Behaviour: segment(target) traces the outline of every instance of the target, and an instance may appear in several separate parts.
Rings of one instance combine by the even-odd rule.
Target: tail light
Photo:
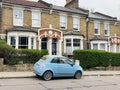
[[[45,67],[46,66],[42,65],[41,64],[40,69],[44,69]]]

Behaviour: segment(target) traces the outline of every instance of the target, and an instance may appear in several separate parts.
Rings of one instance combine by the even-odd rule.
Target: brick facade
[[[23,25],[22,27],[31,29],[34,30],[29,32],[31,32],[35,31],[35,32],[39,33],[39,30],[45,30],[49,29],[53,30],[53,32],[61,31],[62,32],[61,38],[59,42],[59,43],[63,45],[59,46],[62,48],[57,51],[63,50],[60,53],[62,52],[62,54],[66,53],[65,50],[67,50],[68,47],[64,45],[67,45],[66,42],[69,38],[73,41],[71,41],[71,45],[73,45],[73,43],[74,39],[80,39],[80,48],[82,49],[86,49],[87,47],[87,43],[89,43],[89,48],[91,48],[91,42],[90,40],[95,36],[94,31],[94,21],[99,21],[100,23],[100,34],[99,36],[104,38],[107,39],[115,35],[119,36],[117,38],[120,36],[120,22],[116,19],[113,17],[108,16],[100,13],[95,13],[93,14],[97,16],[101,15],[102,17],[95,18],[89,16],[89,12],[90,11],[79,8],[79,0],[73,0],[65,5],[65,7],[54,6],[54,5],[52,6],[42,1],[36,2],[33,4],[37,6],[32,6],[32,2],[24,0],[25,1],[24,4],[21,0],[21,2],[16,2],[13,0],[12,1],[16,3],[14,4],[12,4],[8,1],[10,0],[3,0],[3,4],[1,10],[2,10],[1,14],[0,14],[2,18],[1,22],[1,26],[0,33],[2,34],[6,34],[6,30],[8,30],[8,34],[9,32],[8,28],[9,29],[14,27],[13,22],[13,11],[14,7],[18,7],[23,9]],[[40,13],[40,27],[32,27],[32,10],[38,10]],[[66,30],[60,29],[60,14],[65,14],[67,17],[67,28]],[[74,31],[73,28],[73,18],[74,16],[78,16],[79,18],[79,27],[80,25],[79,31]],[[105,26],[104,25],[105,22],[109,23],[109,28],[110,34],[109,36],[105,36],[104,29]],[[34,37],[36,40],[37,48],[35,49],[43,49],[40,47],[42,40],[42,37],[40,41],[37,37],[41,36],[38,33],[38,36]],[[35,35],[30,34],[32,35],[30,37],[28,34],[29,41],[31,40],[30,38]],[[9,33],[7,37],[11,37],[12,36],[10,32],[10,35]],[[76,48],[73,46],[71,48],[72,51]],[[51,43],[52,45],[52,41],[51,40],[46,43]],[[43,35],[44,36],[43,38],[48,38],[48,39],[50,38]],[[70,30],[72,33],[67,34]],[[53,37],[56,38],[57,38],[58,41],[60,39],[57,37]],[[10,43],[10,39],[9,42],[7,41],[9,45]],[[40,4],[41,6],[41,7],[39,6]],[[59,47],[57,46],[56,46],[57,48]],[[87,24],[88,21],[88,26]],[[24,31],[27,32],[29,31]],[[65,38],[64,36],[65,33]],[[52,49],[51,46],[50,48]],[[7,5],[6,3],[7,1]],[[103,18],[104,16],[104,20]],[[72,36],[73,38],[71,38]],[[29,43],[31,43],[30,41]],[[51,52],[50,50],[49,52]],[[69,9],[70,8],[72,9]],[[106,42],[107,44],[107,41]]]

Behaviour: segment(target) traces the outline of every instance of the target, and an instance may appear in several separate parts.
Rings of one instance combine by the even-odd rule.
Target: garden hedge
[[[5,40],[0,40],[0,58],[4,58],[4,64],[14,65],[20,63],[20,62],[27,63],[34,63],[40,59],[43,55],[47,55],[48,53],[48,51],[46,50],[40,50],[26,49],[15,49],[12,47],[8,45],[7,44]]]
[[[96,50],[76,50],[72,53],[75,53],[73,55],[74,59],[80,60],[80,65],[84,68],[100,67],[105,67],[109,66],[110,56],[110,54],[108,52]]]
[[[111,55],[110,56],[111,60],[110,64],[112,65],[110,66],[120,66],[120,53],[110,53]]]

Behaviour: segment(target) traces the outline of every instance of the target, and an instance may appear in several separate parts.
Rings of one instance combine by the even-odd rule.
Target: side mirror
[[[75,64],[74,63],[70,63],[71,66],[73,67]]]

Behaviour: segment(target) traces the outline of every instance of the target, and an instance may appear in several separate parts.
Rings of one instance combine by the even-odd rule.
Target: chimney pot
[[[70,0],[66,0],[66,4],[72,1]]]

